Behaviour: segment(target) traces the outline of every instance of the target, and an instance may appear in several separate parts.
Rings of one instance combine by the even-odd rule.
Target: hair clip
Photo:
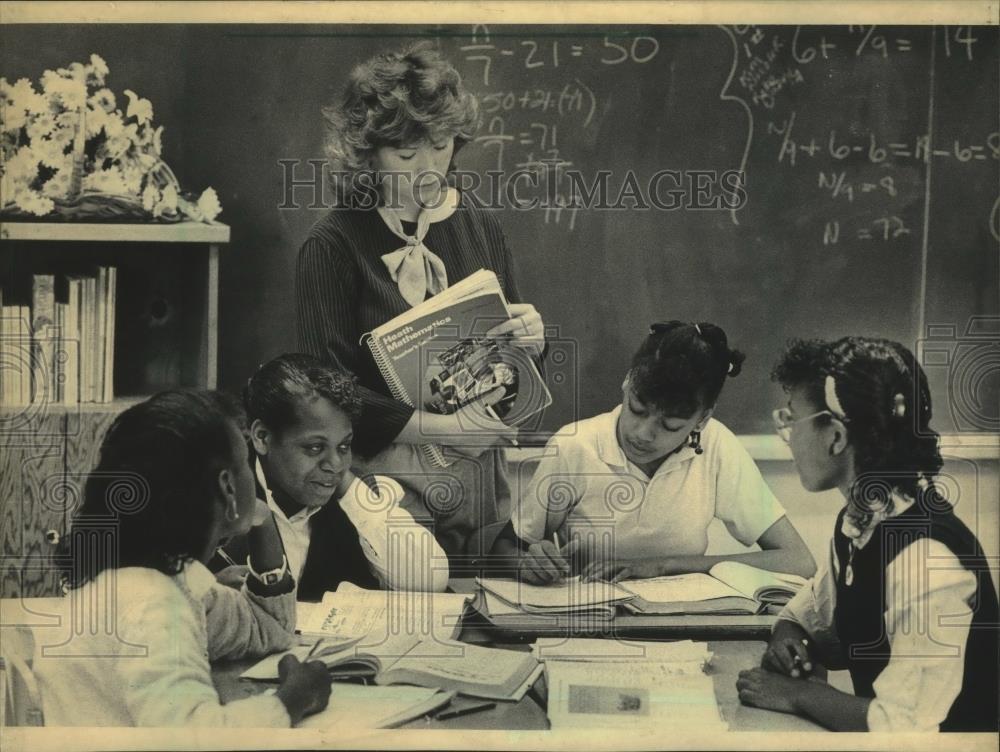
[[[904,417],[906,411],[904,394],[898,392],[894,397],[894,402],[892,411],[892,415],[898,418]]]
[[[734,365],[732,361],[730,361],[727,368],[727,374],[731,374],[734,368]]]
[[[827,406],[834,416],[842,420],[846,419],[846,413],[842,406],[836,393],[836,383],[833,375],[826,375],[825,384],[825,400]]]
[[[695,328],[697,332],[698,336],[703,336],[700,327],[701,326],[697,323],[692,324]]]

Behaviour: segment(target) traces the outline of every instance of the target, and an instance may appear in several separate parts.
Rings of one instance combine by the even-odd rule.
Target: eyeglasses
[[[777,434],[787,443],[790,442],[792,427],[796,424],[824,415],[835,417],[831,411],[827,410],[823,410],[801,418],[796,419],[792,419],[792,414],[789,408],[783,407],[773,411],[772,416]]]

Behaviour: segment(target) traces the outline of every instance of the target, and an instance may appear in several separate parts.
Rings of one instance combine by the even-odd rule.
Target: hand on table
[[[282,658],[278,666],[280,685],[275,694],[284,704],[294,725],[303,718],[326,708],[331,694],[331,676],[325,664],[320,661],[309,661],[303,664],[294,655],[290,654]]]
[[[810,674],[814,668],[805,640],[789,636],[775,636],[770,642],[762,658],[761,665],[766,670],[797,678]]]
[[[581,572],[581,579],[586,582],[600,580],[610,582],[616,582],[626,579],[645,579],[659,576],[662,572],[657,562],[650,560],[617,561],[609,560],[596,560],[588,563]]]
[[[741,671],[736,684],[740,701],[745,705],[781,712],[792,713],[798,712],[794,700],[803,690],[804,681],[770,671],[760,667]]]

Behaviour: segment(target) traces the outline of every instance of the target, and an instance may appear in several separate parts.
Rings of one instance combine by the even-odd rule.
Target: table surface
[[[739,701],[735,685],[739,671],[757,665],[766,646],[763,641],[709,641],[709,650],[713,652],[713,658],[707,672],[712,678],[720,711],[731,731],[761,731],[776,732],[823,731],[822,727],[808,720],[796,716],[744,706]],[[472,729],[495,730],[548,730],[547,716],[544,706],[544,681],[542,680],[519,702],[497,702],[494,709],[443,721],[421,718],[404,725],[403,729],[467,730]],[[239,680],[239,674],[255,661],[236,661],[213,667],[213,679],[222,700],[226,702],[255,695],[272,684]],[[524,645],[512,646],[496,645],[516,649],[527,649]],[[336,682],[331,697],[331,702],[336,702]]]
[[[739,671],[758,665],[765,646],[762,640],[736,639],[709,640],[709,649],[715,654],[708,672],[712,677],[721,713],[732,731],[818,731],[822,728],[807,720],[790,715],[743,706],[738,699],[735,684]],[[542,696],[545,692],[532,691],[517,703],[498,702],[495,709],[444,721],[419,719],[402,728],[529,730],[545,730],[548,726]],[[46,628],[59,628],[59,598],[0,599],[0,626],[28,625],[34,628],[37,636],[44,635]],[[269,685],[258,682],[241,681],[238,677],[253,661],[237,661],[213,666],[213,679],[223,701],[227,702],[263,691]],[[529,636],[522,635],[519,644],[507,644],[497,639],[497,633],[481,626],[473,626],[463,629],[460,640],[527,651]],[[670,630],[670,637],[691,637],[682,631]],[[675,621],[680,617],[657,617]]]

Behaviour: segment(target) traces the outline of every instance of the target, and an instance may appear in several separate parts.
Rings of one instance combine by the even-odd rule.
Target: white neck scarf
[[[459,195],[456,189],[450,187],[444,201],[440,207],[422,210],[418,216],[415,234],[411,237],[405,233],[398,213],[383,206],[378,206],[378,211],[389,230],[407,244],[397,250],[381,256],[393,281],[397,283],[402,297],[413,307],[424,301],[428,293],[434,296],[448,287],[447,273],[443,261],[423,244],[423,240],[432,224],[448,218],[453,214],[459,203]]]

